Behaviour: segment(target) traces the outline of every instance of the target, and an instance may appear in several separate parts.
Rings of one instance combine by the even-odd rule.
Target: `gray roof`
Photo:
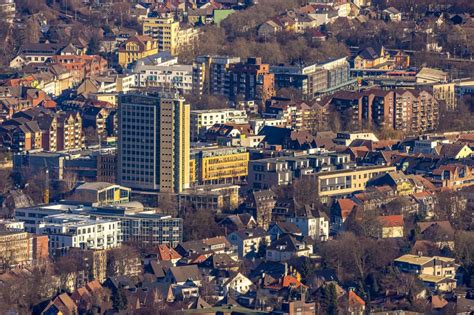
[[[196,281],[200,281],[201,279],[201,274],[197,266],[198,265],[186,265],[188,266],[170,267],[169,271],[177,283],[178,282],[185,282],[188,280]]]

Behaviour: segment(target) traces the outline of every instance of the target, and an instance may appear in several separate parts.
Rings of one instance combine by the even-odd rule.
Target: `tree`
[[[337,315],[338,313],[337,292],[335,285],[331,283],[325,287],[324,290],[324,302],[326,309],[328,315]]]
[[[114,288],[112,291],[112,295],[111,297],[113,308],[116,311],[124,311],[127,309],[128,303],[127,297],[125,292],[123,288],[119,288],[119,289]]]
[[[197,210],[190,207],[187,207],[182,215],[183,219],[183,231],[184,241],[197,240],[205,238],[213,237],[221,235],[225,235],[223,229],[217,225],[213,211],[203,209]]]
[[[120,247],[111,249],[107,253],[107,276],[110,277],[121,275],[126,275],[133,274],[135,270],[140,264],[139,254],[137,250],[133,247],[126,245],[122,244]]]

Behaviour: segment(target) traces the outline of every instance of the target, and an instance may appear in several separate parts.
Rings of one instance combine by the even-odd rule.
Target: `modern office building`
[[[249,154],[245,147],[202,147],[191,150],[191,167],[194,171],[191,176],[195,183],[202,185],[228,183],[238,183],[247,178],[248,172],[248,168]]]
[[[189,186],[189,160],[190,142],[189,117],[190,105],[185,103],[185,99],[176,95],[162,95],[127,94],[120,97],[119,112],[118,178],[119,184],[137,190],[161,192],[180,192]]]
[[[325,62],[311,65],[305,67],[299,66],[270,66],[270,72],[275,75],[275,86],[278,88],[295,88],[301,91],[304,97],[309,100],[314,99],[318,95],[334,91],[352,83],[350,76],[350,65],[346,58],[339,59],[329,60]]]

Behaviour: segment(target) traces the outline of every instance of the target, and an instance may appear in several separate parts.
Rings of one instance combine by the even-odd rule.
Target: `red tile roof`
[[[391,215],[387,216],[379,216],[378,219],[380,223],[383,227],[399,227],[404,225],[403,215]]]
[[[356,307],[365,306],[365,301],[357,295],[354,291],[350,290],[348,293],[348,302],[350,307]]]
[[[176,259],[180,259],[183,257],[178,253],[174,250],[175,249],[169,247],[166,245],[158,245],[157,250],[158,255],[158,259],[164,261],[168,261]]]

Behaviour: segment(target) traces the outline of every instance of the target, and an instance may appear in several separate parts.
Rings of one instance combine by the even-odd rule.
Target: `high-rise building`
[[[127,94],[120,97],[119,112],[119,143],[118,166],[118,182],[123,185],[138,190],[178,193],[189,186],[190,176],[189,169],[190,139],[190,105],[185,103],[185,99],[176,95],[162,95]]]
[[[173,14],[155,17],[147,17],[143,22],[143,34],[151,37],[157,41],[159,51],[169,51],[172,55],[176,55],[179,51],[179,50],[188,46],[192,46],[199,36],[199,31],[194,28],[181,28],[179,21],[176,20]]]
[[[232,64],[236,64],[240,62],[240,57],[212,56],[198,56],[193,64],[193,91],[198,94],[208,94],[227,95],[229,94],[228,75],[228,69]]]

